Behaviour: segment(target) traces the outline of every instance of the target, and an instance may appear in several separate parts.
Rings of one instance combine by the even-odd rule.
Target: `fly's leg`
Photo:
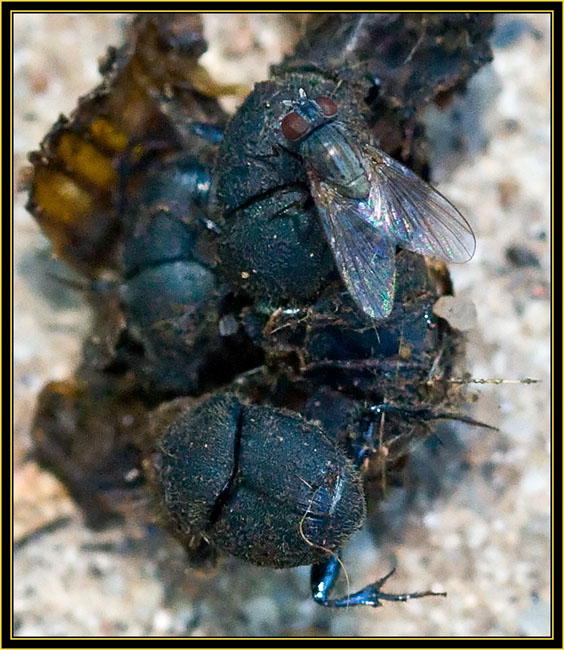
[[[362,589],[343,598],[331,599],[330,594],[335,585],[340,572],[340,560],[335,556],[322,563],[313,565],[311,571],[311,586],[312,596],[316,603],[326,607],[334,607],[338,608],[362,605],[374,607],[380,607],[382,600],[397,602],[406,602],[412,599],[430,596],[446,596],[446,592],[436,592],[430,591],[394,594],[380,591],[382,587],[395,571],[395,567],[382,578],[375,582],[368,585]]]

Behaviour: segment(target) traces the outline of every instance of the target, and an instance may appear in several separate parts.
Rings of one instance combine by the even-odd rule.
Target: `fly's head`
[[[327,96],[320,96],[310,100],[303,88],[300,88],[298,100],[283,100],[283,105],[287,106],[291,106],[293,110],[282,119],[281,126],[281,130],[282,134],[287,141],[291,143],[298,143],[304,140],[309,134],[336,119],[338,112],[338,107],[335,101],[331,98]]]

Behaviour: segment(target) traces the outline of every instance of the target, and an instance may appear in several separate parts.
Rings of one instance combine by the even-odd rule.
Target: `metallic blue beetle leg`
[[[361,470],[365,461],[376,454],[379,446],[377,422],[388,413],[392,414],[406,421],[411,420],[416,420],[420,422],[430,422],[441,419],[455,421],[496,431],[497,428],[459,413],[440,412],[432,408],[403,406],[385,402],[370,406],[366,411],[365,424],[349,443],[351,457],[355,467]]]
[[[381,600],[397,602],[406,602],[412,599],[430,596],[447,596],[446,592],[436,592],[430,591],[394,594],[385,593],[380,590],[383,585],[395,573],[395,567],[381,579],[346,597],[338,599],[330,599],[329,595],[335,584],[340,572],[340,565],[338,557],[332,557],[323,563],[312,566],[311,575],[311,581],[312,597],[317,603],[326,607],[346,607],[362,605],[374,607],[381,607]]]
[[[367,424],[366,428],[359,433],[351,443],[351,451],[353,464],[360,470],[363,466],[364,462],[373,455],[375,451],[374,437],[374,422],[372,421]]]
[[[329,595],[333,588],[339,576],[341,567],[338,557],[334,556],[324,562],[311,566],[310,583],[313,599],[319,604],[326,606],[340,606],[329,604],[337,601],[329,601]]]

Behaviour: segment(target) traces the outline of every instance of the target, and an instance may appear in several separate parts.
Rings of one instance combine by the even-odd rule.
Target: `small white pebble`
[[[445,319],[453,328],[462,331],[467,331],[472,329],[476,326],[477,320],[477,314],[475,306],[473,302],[460,297],[450,296],[443,296],[436,301],[433,307],[433,313],[438,316]]]

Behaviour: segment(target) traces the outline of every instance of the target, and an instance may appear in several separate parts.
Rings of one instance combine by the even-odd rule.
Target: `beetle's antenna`
[[[453,378],[446,380],[450,383],[455,384],[493,384],[497,385],[502,384],[529,384],[542,383],[542,380],[535,379],[531,378],[515,379],[489,378],[477,378],[459,379]]]

